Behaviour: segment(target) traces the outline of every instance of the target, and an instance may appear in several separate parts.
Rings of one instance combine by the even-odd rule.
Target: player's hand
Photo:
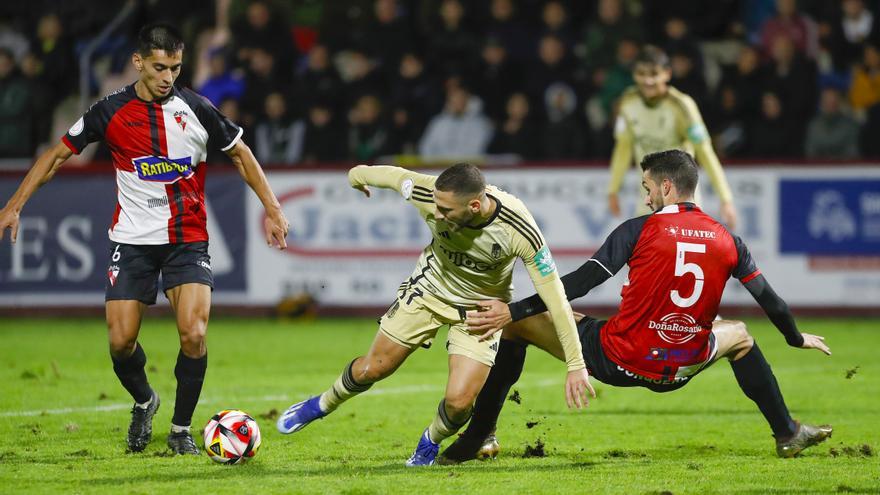
[[[586,369],[579,369],[581,370],[569,371],[567,375],[565,391],[567,404],[570,409],[575,408],[580,409],[585,408],[590,404],[586,393],[588,390],[590,394],[595,399],[596,394],[589,380],[589,375]]]
[[[367,198],[371,197],[371,192],[367,187],[366,185],[360,185],[356,186],[352,186],[353,188],[358,190],[364,193]]]
[[[470,333],[475,335],[479,334],[478,340],[482,342],[489,339],[496,333],[500,331],[512,321],[509,308],[507,304],[498,300],[486,300],[478,303],[479,310],[468,311],[466,314],[466,322]]]
[[[618,195],[615,193],[608,193],[608,209],[613,217],[619,217],[621,213],[619,203]]]
[[[276,247],[281,250],[287,248],[286,238],[290,228],[290,224],[281,210],[279,209],[267,213],[264,225],[264,229],[266,236],[267,245],[271,247]]]
[[[722,222],[731,230],[736,230],[738,218],[737,212],[732,202],[727,202],[721,204],[720,214]]]
[[[11,232],[11,239],[12,243],[16,243],[19,224],[19,214],[12,209],[3,208],[5,209],[0,210],[0,242],[4,238],[6,229],[9,228]]]
[[[832,354],[829,347],[824,342],[824,337],[805,333],[801,333],[804,341],[800,348],[807,349],[817,349],[825,354],[830,356]]]

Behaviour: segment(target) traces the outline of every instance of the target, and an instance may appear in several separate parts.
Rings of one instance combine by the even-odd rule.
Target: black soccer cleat
[[[176,433],[172,431],[169,435],[167,441],[168,446],[174,454],[181,455],[200,455],[200,450],[196,445],[192,436],[189,431],[178,432]]]
[[[132,416],[127,439],[128,447],[131,452],[140,452],[144,450],[151,440],[152,432],[152,420],[158,409],[160,404],[160,400],[157,393],[153,390],[152,395],[152,400],[147,408],[138,407],[136,403],[130,411]]]
[[[815,426],[798,422],[798,427],[796,433],[790,438],[783,441],[777,440],[776,445],[777,456],[784,458],[790,458],[794,457],[807,448],[818,444],[831,437],[833,430],[832,425],[821,425]]]
[[[498,442],[494,431],[485,437],[478,437],[465,433],[461,435],[437,457],[435,463],[439,465],[452,465],[461,463],[475,459],[483,460],[496,458],[500,451],[500,446]]]

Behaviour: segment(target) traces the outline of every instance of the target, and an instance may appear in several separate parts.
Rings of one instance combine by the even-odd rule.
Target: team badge
[[[173,114],[175,120],[184,132],[186,127],[187,121],[187,115],[188,115],[186,111],[178,111]]]
[[[493,258],[497,259],[501,257],[501,247],[498,243],[493,243],[492,250],[491,254]]]
[[[111,286],[115,286],[120,270],[118,265],[111,265],[108,269],[108,278]]]

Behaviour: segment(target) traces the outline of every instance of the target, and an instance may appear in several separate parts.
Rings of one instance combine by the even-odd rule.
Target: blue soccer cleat
[[[426,428],[414,452],[410,458],[406,463],[406,467],[429,466],[433,465],[439,450],[439,444],[435,443],[430,439],[429,430]]]
[[[307,400],[294,404],[283,413],[277,421],[276,425],[279,432],[283,434],[288,434],[296,432],[302,429],[313,421],[324,417],[328,414],[321,410],[319,404],[320,396],[315,396]]]

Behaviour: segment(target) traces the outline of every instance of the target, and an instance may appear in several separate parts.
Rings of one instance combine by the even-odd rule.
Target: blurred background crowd
[[[245,129],[245,138],[263,164],[290,165],[346,161],[369,162],[383,156],[499,155],[526,160],[607,160],[613,145],[612,130],[618,96],[632,83],[631,66],[643,43],[662,47],[671,57],[672,85],[696,99],[722,159],[855,159],[880,157],[880,2],[863,0],[348,0],[225,0],[205,1],[147,0],[137,2],[118,30],[101,43],[87,67],[90,101],[138,79],[129,62],[137,29],[148,21],[172,21],[188,40],[179,84],[194,88]],[[79,116],[80,56],[87,44],[127,5],[121,1],[98,0],[30,1],[0,4],[0,158],[31,157],[48,143],[54,143]],[[93,161],[110,155],[100,146],[92,146]]]

